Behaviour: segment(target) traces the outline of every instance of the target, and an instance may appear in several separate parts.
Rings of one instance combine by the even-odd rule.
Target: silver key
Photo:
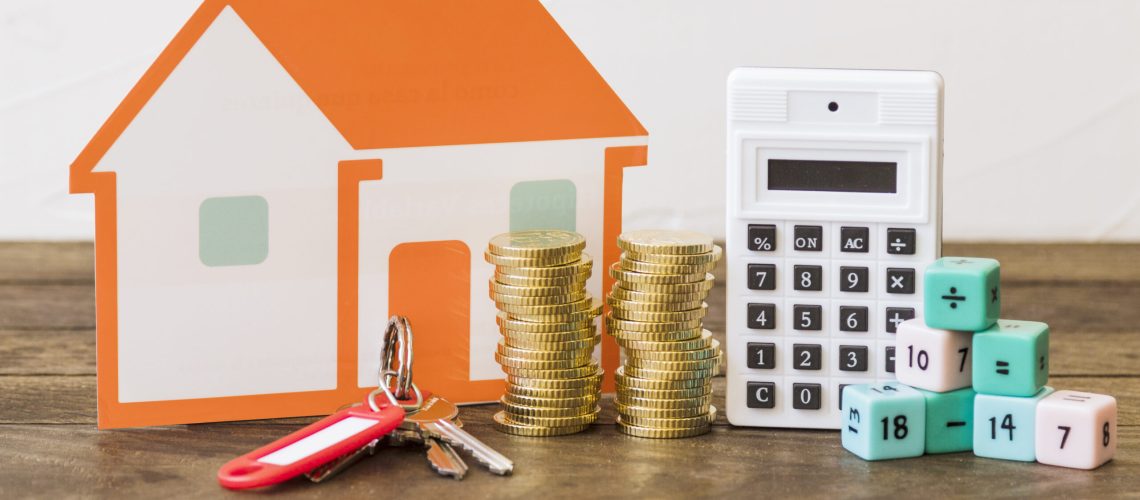
[[[468,451],[481,464],[494,473],[500,475],[510,474],[513,470],[513,462],[503,455],[454,424],[453,420],[459,409],[452,403],[438,397],[432,397],[431,404],[437,410],[411,420],[419,425],[421,432],[428,437],[433,437],[453,446]],[[432,414],[450,413],[451,417],[431,419]]]
[[[386,436],[387,443],[394,446],[400,446],[412,443],[424,445],[427,450],[427,457],[433,470],[439,474],[459,480],[463,478],[468,470],[468,466],[450,444],[424,432],[421,423],[443,420],[449,422],[457,417],[458,409],[450,403],[440,404],[440,399],[435,396],[423,402],[421,408],[414,412],[406,415],[404,420],[399,427]]]
[[[468,466],[449,444],[443,441],[429,437],[426,441],[427,450],[427,456],[434,471],[441,475],[451,477],[457,480],[462,480],[468,470]]]

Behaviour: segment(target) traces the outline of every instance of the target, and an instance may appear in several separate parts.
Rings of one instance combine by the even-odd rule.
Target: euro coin
[[[703,300],[698,300],[686,302],[640,302],[617,299],[611,294],[607,299],[607,304],[616,309],[631,311],[661,312],[684,311],[698,309],[707,306]]]
[[[541,408],[573,408],[587,406],[591,407],[596,406],[599,398],[597,393],[589,394],[585,396],[550,398],[522,396],[508,392],[503,395],[503,400],[513,405]]]
[[[619,417],[617,421],[617,425],[618,431],[624,434],[636,437],[658,439],[667,439],[691,437],[702,435],[708,433],[711,429],[712,424],[685,429],[662,429],[637,426],[630,425],[626,423]]]
[[[667,379],[651,379],[628,375],[625,366],[619,366],[615,373],[615,381],[619,387],[640,389],[647,390],[678,390],[698,388],[704,387],[711,383],[709,377],[671,380]]]
[[[650,340],[642,340],[626,338],[617,338],[617,342],[620,346],[628,351],[647,351],[680,352],[698,350],[708,348],[716,341],[712,337],[712,333],[708,330],[702,329],[699,336],[685,340],[658,341]]]
[[[505,411],[509,420],[520,424],[537,426],[554,427],[573,426],[592,423],[596,421],[600,411],[600,407],[595,406],[591,412],[580,415],[564,417],[545,417],[525,415],[516,415]]]
[[[577,292],[582,290],[582,283],[562,286],[548,286],[544,287],[532,286],[518,286],[499,283],[492,279],[488,283],[489,292],[494,295],[525,296],[555,296],[573,292]]]
[[[584,290],[569,292],[560,295],[542,296],[523,296],[507,295],[492,293],[489,294],[490,298],[495,302],[497,306],[507,305],[516,306],[536,306],[559,305],[577,302],[584,300],[587,296]]]
[[[662,303],[702,302],[707,296],[707,291],[696,291],[684,293],[662,293],[646,292],[622,288],[620,283],[615,283],[611,289],[611,299],[639,302]]]
[[[658,254],[685,255],[701,254],[713,251],[714,245],[712,237],[701,233],[679,230],[635,230],[621,233],[618,238],[618,247],[628,252]]]
[[[716,263],[690,265],[686,264],[666,264],[642,262],[622,257],[618,264],[620,268],[625,271],[653,275],[688,275],[697,274],[702,275],[712,271],[716,268]]]
[[[705,406],[678,408],[650,408],[630,406],[615,401],[614,405],[617,412],[623,417],[651,418],[660,419],[679,419],[692,418],[706,416],[709,408]]]
[[[618,263],[614,263],[609,269],[609,273],[611,277],[624,284],[628,283],[645,284],[684,284],[702,282],[709,273],[703,272],[692,274],[649,274],[639,273],[623,270]]]
[[[537,333],[533,332],[519,332],[500,328],[500,332],[504,339],[507,339],[509,345],[522,348],[528,348],[521,345],[515,345],[519,343],[553,343],[557,344],[569,342],[588,341],[597,337],[597,329],[594,325],[581,330],[566,332]]]
[[[599,388],[598,384],[588,385],[578,388],[553,389],[532,387],[508,384],[505,394],[519,397],[551,399],[570,398],[577,398],[587,396],[597,397]]]
[[[707,294],[712,288],[714,284],[714,278],[712,274],[706,274],[704,280],[694,282],[670,284],[646,283],[628,282],[624,281],[620,282],[620,287],[631,290],[636,291],[664,294],[678,294],[701,293]]]
[[[575,351],[585,349],[593,350],[601,341],[601,336],[597,335],[579,340],[574,340],[559,342],[533,342],[517,336],[507,336],[505,335],[501,341],[506,345],[514,348],[541,351]]]
[[[693,371],[711,371],[715,369],[719,366],[719,358],[715,357],[705,359],[678,361],[668,361],[648,359],[637,357],[628,357],[626,361],[626,366],[640,369],[672,372]]]
[[[698,407],[707,409],[708,405],[712,403],[712,398],[711,394],[694,397],[671,399],[657,399],[641,398],[626,396],[619,392],[615,400],[624,406],[644,408],[661,409],[693,408]]]
[[[644,389],[619,385],[617,388],[617,397],[626,400],[638,400],[642,399],[655,400],[671,400],[699,398],[705,396],[711,396],[712,390],[712,386],[711,381],[707,381],[704,385],[685,389]]]
[[[721,260],[723,252],[722,248],[714,245],[713,250],[707,253],[683,255],[660,254],[656,253],[626,252],[622,253],[621,258],[631,260],[648,263],[652,263],[676,265],[695,265],[710,264]]]
[[[714,369],[696,369],[680,371],[664,370],[657,370],[639,367],[627,364],[622,366],[626,374],[631,377],[644,379],[667,380],[693,380],[710,378],[715,375]]]
[[[542,379],[577,379],[593,375],[599,372],[597,363],[590,363],[590,364],[571,368],[551,369],[538,369],[503,366],[501,368],[508,376],[508,382],[511,383],[511,377],[521,378]]]
[[[621,415],[622,421],[630,425],[652,428],[675,429],[693,428],[711,424],[715,419],[717,411],[716,406],[710,406],[707,413],[691,417],[681,418],[667,418],[641,417],[630,415]]]
[[[585,423],[574,425],[555,427],[547,427],[522,424],[512,421],[505,412],[501,411],[493,415],[493,424],[496,430],[511,435],[531,437],[548,437],[572,434],[580,432],[589,428],[589,423]]]
[[[690,361],[697,360],[714,359],[718,358],[720,352],[719,343],[715,339],[708,348],[684,351],[625,350],[626,357],[646,360],[667,361]]]
[[[700,307],[695,309],[684,311],[665,311],[667,312],[629,310],[619,307],[612,307],[611,312],[612,318],[632,321],[651,322],[664,322],[668,323],[698,320],[703,318],[707,315],[708,309],[705,304]]]
[[[525,230],[523,231],[514,231],[497,235],[490,239],[488,249],[491,253],[503,256],[529,258],[542,258],[579,253],[584,249],[586,242],[583,236],[574,232],[558,230]]]
[[[527,359],[530,360],[575,360],[583,358],[588,358],[594,351],[593,346],[589,345],[579,349],[573,350],[538,350],[526,349],[508,346],[501,340],[497,347],[497,352],[501,355],[506,357]]]
[[[511,257],[494,254],[489,252],[484,252],[485,261],[494,265],[499,266],[517,268],[536,268],[560,266],[572,263],[579,260],[580,256],[575,254],[571,254],[543,257],[539,258],[533,257]]]
[[[501,265],[497,267],[497,272],[501,274],[512,276],[542,278],[574,276],[585,273],[591,273],[593,264],[592,259],[588,253],[582,253],[579,259],[565,264],[558,265],[536,266],[519,266]]]
[[[582,377],[542,378],[512,375],[508,373],[507,379],[507,383],[511,386],[537,390],[542,389],[567,390],[588,388],[595,389],[599,387],[602,379],[602,370],[598,370]]]
[[[594,404],[583,405],[578,407],[567,407],[563,408],[553,407],[533,407],[520,405],[508,402],[505,397],[500,399],[500,403],[502,407],[512,418],[520,416],[557,418],[572,417],[588,414],[595,410],[598,406]]]
[[[583,299],[568,303],[563,304],[543,305],[526,305],[498,304],[499,310],[513,316],[515,315],[526,316],[545,316],[566,315],[584,311],[588,311],[596,307],[592,298],[587,294]]]
[[[576,322],[561,322],[555,323],[537,322],[513,319],[507,313],[499,312],[496,317],[496,322],[502,330],[533,333],[550,333],[579,331],[593,326],[592,318],[583,319]]]
[[[650,332],[632,331],[617,329],[607,323],[607,332],[620,343],[625,342],[641,341],[664,342],[674,342],[685,341],[698,338],[702,335],[704,330],[698,326],[692,329],[658,332]]]
[[[588,272],[566,276],[544,277],[517,276],[503,273],[497,270],[493,278],[494,282],[505,285],[529,287],[555,287],[584,286],[592,273]]]
[[[508,313],[510,318],[522,321],[541,322],[562,322],[575,323],[592,320],[601,314],[601,303],[599,302],[589,309],[570,313],[560,314],[536,314]]]
[[[558,370],[571,369],[587,365],[591,361],[592,349],[591,353],[577,358],[567,359],[529,359],[510,357],[505,356],[498,352],[495,353],[495,359],[500,364],[502,369],[551,370]]]
[[[701,328],[701,319],[695,319],[683,321],[663,322],[635,321],[619,319],[612,317],[612,312],[606,315],[605,319],[607,327],[614,330],[618,330],[638,332],[666,332],[697,329]]]

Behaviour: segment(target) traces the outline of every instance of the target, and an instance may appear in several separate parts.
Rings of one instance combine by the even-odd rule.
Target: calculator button
[[[839,290],[842,292],[868,292],[869,288],[869,268],[865,267],[852,267],[842,266],[838,277],[839,283]]]
[[[911,268],[886,268],[886,292],[892,294],[915,294],[915,269]]]
[[[844,371],[865,372],[868,370],[869,348],[864,346],[840,345],[839,348],[839,370]]]
[[[748,266],[748,288],[754,290],[776,290],[776,265],[772,264],[760,264],[750,263]]]
[[[746,399],[748,408],[770,409],[775,407],[776,388],[776,384],[771,382],[749,382],[746,384],[747,392]]]
[[[748,239],[747,245],[749,250],[770,252],[776,250],[777,238],[777,230],[775,225],[767,224],[749,224],[747,233]]]
[[[797,370],[808,370],[817,371],[822,369],[822,346],[817,344],[793,344],[793,368]]]
[[[852,253],[867,253],[869,250],[869,227],[849,227],[845,226],[840,228],[840,251]]]
[[[885,349],[885,371],[888,373],[895,373],[895,346],[887,346]]]
[[[822,329],[822,305],[793,305],[793,329],[798,330],[803,330],[818,331]]]
[[[843,394],[844,388],[851,384],[838,384],[838,407],[841,411],[843,408],[842,404],[843,400]]]
[[[839,330],[845,332],[867,332],[869,329],[868,325],[869,321],[869,308],[861,306],[839,306]]]
[[[774,369],[776,365],[776,345],[773,343],[749,342],[747,345],[747,367],[753,369]]]
[[[821,384],[799,383],[794,383],[792,388],[793,392],[793,400],[792,405],[794,409],[819,410],[821,407]]]
[[[776,305],[769,303],[749,303],[747,306],[747,327],[751,329],[776,329]]]
[[[887,228],[887,253],[899,255],[914,255],[916,243],[916,230],[911,228]]]
[[[806,226],[796,225],[793,230],[794,238],[794,249],[798,251],[809,251],[818,252],[823,250],[823,230],[822,226]]]
[[[887,332],[892,334],[896,333],[898,325],[907,320],[915,318],[915,308],[890,307],[885,308],[886,321],[885,324]]]
[[[798,291],[822,291],[822,278],[823,270],[822,266],[814,265],[794,265],[794,289]]]

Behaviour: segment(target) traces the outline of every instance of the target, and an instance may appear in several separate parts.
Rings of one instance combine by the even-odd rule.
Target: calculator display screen
[[[897,163],[891,162],[800,160],[777,159],[768,159],[768,190],[797,191],[853,192],[862,193],[897,193]]]

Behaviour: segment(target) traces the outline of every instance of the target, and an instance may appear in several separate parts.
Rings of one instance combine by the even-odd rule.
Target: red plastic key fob
[[[280,483],[303,474],[346,454],[350,453],[391,432],[404,420],[405,412],[403,408],[383,402],[379,407],[379,411],[373,411],[367,403],[344,409],[260,448],[228,462],[218,472],[219,483],[226,488],[235,489],[259,488]]]

